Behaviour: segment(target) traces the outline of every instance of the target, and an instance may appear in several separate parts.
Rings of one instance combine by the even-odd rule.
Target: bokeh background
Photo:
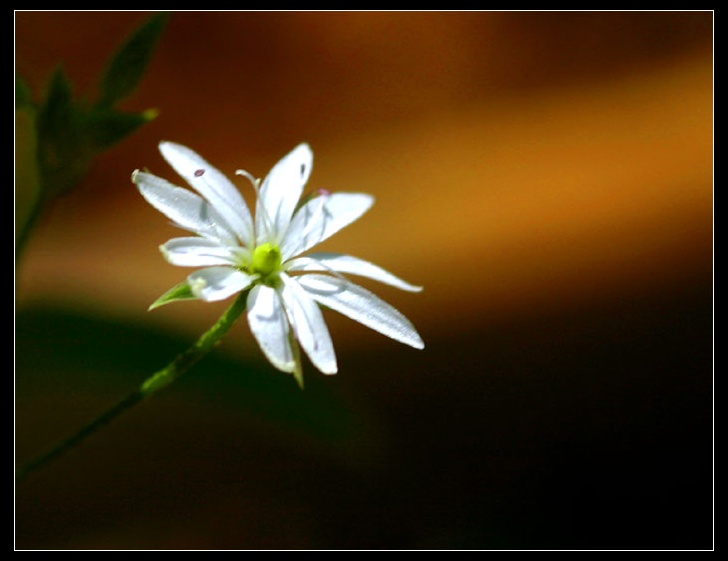
[[[265,363],[242,321],[215,352],[164,393],[136,409],[15,489],[17,549],[701,549],[713,547],[713,16],[711,12],[270,12],[174,12],[139,89],[123,106],[129,110],[159,109],[158,118],[100,157],[84,181],[44,216],[16,267],[15,452],[21,464],[111,405],[193,341],[228,304],[182,303],[147,312],[147,306],[188,272],[165,263],[156,246],[179,233],[138,195],[128,177],[139,166],[178,182],[155,148],[164,138],[189,145],[226,173],[242,167],[260,177],[297,142],[308,141],[316,153],[310,187],[373,193],[378,202],[365,217],[324,245],[371,260],[426,289],[417,296],[362,281],[412,319],[428,346],[417,352],[330,312],[327,317],[339,358],[340,375],[325,378],[306,364],[306,391]],[[74,81],[77,97],[91,97],[105,60],[148,14],[136,12],[15,12],[15,69],[40,93],[59,62]]]

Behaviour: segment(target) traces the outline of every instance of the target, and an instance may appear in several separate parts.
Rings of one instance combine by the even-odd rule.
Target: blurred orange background
[[[158,118],[100,157],[79,188],[56,203],[36,230],[17,269],[16,310],[54,307],[171,332],[191,342],[227,305],[177,304],[148,313],[147,306],[188,272],[165,263],[156,246],[179,233],[140,197],[128,178],[140,166],[182,184],[155,148],[163,138],[188,145],[230,176],[241,167],[260,177],[297,142],[308,141],[316,154],[309,187],[372,193],[378,202],[364,218],[326,242],[325,248],[366,258],[426,289],[417,296],[363,282],[412,319],[428,345],[422,353],[397,345],[347,319],[327,314],[342,372],[333,383],[387,413],[379,421],[398,443],[412,421],[439,428],[437,450],[461,463],[482,460],[476,445],[460,446],[462,434],[482,412],[503,429],[487,435],[505,439],[519,405],[539,411],[511,458],[516,472],[528,474],[530,438],[550,424],[560,444],[593,437],[595,458],[614,457],[601,444],[608,421],[591,419],[578,434],[548,416],[580,400],[559,391],[606,375],[619,386],[614,403],[644,404],[656,385],[670,384],[659,443],[681,422],[710,441],[713,217],[713,13],[705,12],[174,12],[141,85],[123,107],[130,110],[159,109]],[[547,508],[523,490],[503,500],[541,516],[513,515],[510,541],[488,532],[499,511],[491,511],[475,524],[452,522],[483,511],[465,500],[482,481],[469,471],[430,512],[411,478],[435,436],[424,429],[412,438],[421,445],[392,459],[391,486],[413,485],[400,515],[416,516],[401,532],[327,541],[301,531],[297,538],[220,535],[199,530],[198,541],[186,542],[167,527],[168,539],[132,538],[134,525],[106,527],[66,538],[55,535],[29,506],[17,545],[39,547],[287,548],[533,547],[679,545],[657,530],[610,541],[593,528],[594,541],[579,543],[570,534],[550,543],[536,530]],[[104,61],[147,12],[15,12],[15,69],[39,93],[59,62],[75,84],[77,96],[91,96]],[[634,431],[653,410],[640,404],[609,446],[634,453]],[[630,390],[629,364],[644,365],[647,354],[667,352],[662,371]],[[242,360],[259,352],[248,334],[227,337],[224,351]],[[545,406],[537,389],[549,371],[567,376]],[[583,367],[612,352],[623,359],[609,374]],[[684,545],[704,547],[707,525],[684,532]],[[497,488],[509,468],[489,462],[488,489]],[[490,387],[512,374],[526,393]],[[357,375],[357,357],[367,357],[380,371]],[[601,403],[601,382],[595,382],[590,399]],[[643,456],[646,473],[656,467]],[[600,353],[580,355],[585,346]],[[307,378],[321,377],[308,366]],[[451,438],[453,450],[441,448]]]

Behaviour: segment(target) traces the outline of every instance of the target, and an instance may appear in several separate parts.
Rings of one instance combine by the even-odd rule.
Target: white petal
[[[416,330],[409,320],[393,307],[365,289],[342,278],[315,274],[308,274],[296,278],[300,285],[318,302],[370,328],[398,341],[418,349],[424,348],[424,344]]]
[[[175,186],[164,179],[148,173],[137,170],[132,174],[132,180],[136,185],[143,197],[155,208],[164,214],[180,227],[210,238],[231,243],[235,243],[235,236],[233,232],[223,226],[225,222],[216,210],[206,201],[191,191]]]
[[[359,275],[411,292],[421,292],[422,287],[410,284],[378,266],[364,260],[348,255],[334,253],[321,252],[310,254],[305,257],[296,258],[289,262],[287,271],[304,271],[335,272]]]
[[[247,300],[247,313],[249,325],[252,333],[264,354],[273,366],[284,372],[295,372],[297,365],[297,358],[291,343],[289,324],[278,294],[273,288],[263,285],[257,285],[251,291]]]
[[[252,245],[253,231],[253,224],[250,212],[240,193],[232,182],[222,173],[189,148],[172,142],[161,142],[159,146],[160,152],[173,168],[221,214],[231,229],[246,246]]]
[[[269,173],[262,184],[256,212],[256,230],[258,234],[258,243],[268,242],[273,243],[278,243],[285,232],[300,198],[305,184],[311,173],[313,162],[313,155],[309,146],[304,143],[299,145],[276,164]]]
[[[165,243],[160,248],[167,261],[174,265],[185,266],[203,267],[217,265],[224,265],[233,266],[239,263],[243,249],[222,244],[214,240],[200,237],[182,237],[172,239]]]
[[[201,269],[189,275],[187,279],[193,293],[199,298],[206,301],[215,301],[224,299],[248,287],[257,277],[248,275],[240,271],[230,267],[220,266],[214,266]]]
[[[283,287],[280,292],[282,300],[297,339],[315,367],[325,374],[335,374],[337,370],[337,364],[332,341],[321,311],[316,303],[298,284],[295,280],[282,273],[280,277],[283,282]]]
[[[371,195],[360,193],[334,193],[330,195],[323,195],[310,200],[297,211],[292,220],[289,228],[281,245],[282,256],[284,260],[305,251],[331,236],[360,217],[373,205],[374,199]]]

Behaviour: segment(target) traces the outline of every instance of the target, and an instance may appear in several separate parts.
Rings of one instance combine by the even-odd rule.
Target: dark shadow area
[[[307,366],[307,390],[300,393],[292,380],[259,361],[244,366],[218,353],[208,357],[170,390],[122,418],[52,466],[23,483],[16,491],[17,548],[320,549],[438,548],[519,549],[704,549],[712,547],[712,292],[708,281],[663,294],[653,294],[511,324],[473,326],[466,332],[440,335],[419,355],[397,349],[342,356],[342,374],[324,378]],[[18,460],[22,460],[79,426],[136,384],[186,344],[159,332],[39,308],[18,313],[16,429]]]

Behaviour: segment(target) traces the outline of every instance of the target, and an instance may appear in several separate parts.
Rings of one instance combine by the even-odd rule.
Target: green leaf
[[[196,299],[198,298],[193,294],[187,281],[183,281],[183,282],[173,287],[158,298],[154,303],[149,306],[148,310],[150,311],[166,304],[178,301]]]
[[[159,13],[152,16],[133,32],[109,61],[99,83],[99,98],[96,106],[109,107],[129,95],[135,88],[143,75],[150,60],[154,49],[166,24],[168,17],[167,13]]]
[[[158,113],[152,109],[141,113],[128,113],[107,109],[93,110],[84,118],[84,133],[90,149],[97,152],[112,146],[134,132],[137,128],[155,118]]]

